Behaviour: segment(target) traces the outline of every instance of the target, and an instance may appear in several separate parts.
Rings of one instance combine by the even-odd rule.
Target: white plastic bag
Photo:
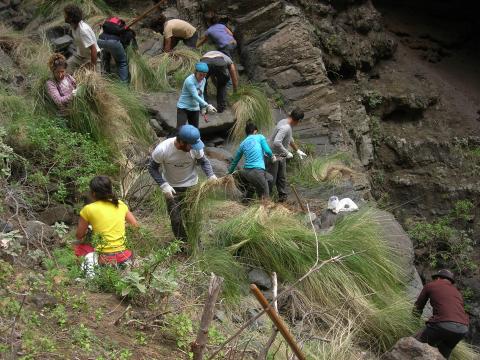
[[[84,260],[82,264],[81,263],[81,268],[85,273],[85,277],[89,279],[93,278],[95,275],[94,269],[98,264],[98,254],[95,252],[90,252],[84,256]]]
[[[358,210],[358,206],[349,198],[345,198],[339,201],[338,202],[336,208],[333,210],[332,211],[336,214],[340,212],[347,212],[356,211]]]

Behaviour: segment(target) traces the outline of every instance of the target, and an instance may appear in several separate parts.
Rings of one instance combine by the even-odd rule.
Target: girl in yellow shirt
[[[117,198],[113,192],[111,180],[106,176],[95,176],[90,183],[90,190],[94,201],[82,208],[76,233],[76,237],[81,243],[75,246],[75,254],[78,256],[85,256],[85,263],[90,262],[102,264],[123,264],[132,258],[132,252],[125,247],[125,230],[126,222],[136,227],[138,224],[134,216],[129,210],[126,204]],[[98,235],[100,241],[93,248],[91,244],[83,242],[88,230],[90,224],[94,235]]]

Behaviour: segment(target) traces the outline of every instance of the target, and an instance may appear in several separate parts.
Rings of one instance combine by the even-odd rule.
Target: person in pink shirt
[[[48,94],[60,111],[62,115],[66,114],[69,104],[75,95],[77,86],[75,80],[71,75],[66,73],[67,63],[66,59],[62,54],[56,53],[49,58],[48,65],[53,75],[53,79],[46,81],[46,89]]]

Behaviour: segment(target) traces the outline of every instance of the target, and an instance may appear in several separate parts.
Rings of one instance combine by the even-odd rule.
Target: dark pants
[[[174,189],[176,193],[173,198],[165,196],[166,200],[167,208],[170,219],[172,231],[174,235],[178,240],[185,241],[187,240],[187,236],[182,216],[183,202],[185,195],[185,193],[188,188],[184,187],[175,187]]]
[[[218,48],[218,51],[220,51],[228,56],[233,60],[233,56],[235,52],[237,45],[236,43],[231,43],[233,44],[229,44],[221,48]]]
[[[267,177],[270,175],[263,169],[244,169],[236,172],[236,179],[240,189],[243,194],[243,201],[247,202],[253,199],[255,194],[260,199],[269,197],[269,189]]]
[[[273,187],[275,186],[277,190],[278,196],[278,201],[285,201],[288,195],[286,191],[287,187],[286,172],[286,159],[282,159],[275,162],[271,161],[271,159],[267,157],[266,161],[267,169],[268,173],[272,176],[272,180],[269,184],[270,195],[273,193]]]
[[[430,346],[437,347],[440,352],[447,360],[455,347],[465,336],[467,332],[456,332],[448,330],[442,327],[440,323],[427,323],[425,328],[418,334],[416,336],[417,340],[423,343],[428,343]]]
[[[107,73],[111,73],[111,68],[110,63],[112,56],[114,60],[117,67],[118,75],[122,82],[128,82],[129,74],[128,66],[127,57],[125,50],[121,42],[117,40],[106,40],[98,39],[98,45],[102,50],[101,55],[102,65],[103,71]]]
[[[180,40],[182,40],[185,45],[191,48],[196,49],[196,45],[198,38],[198,32],[196,31],[190,38],[186,39],[174,37],[172,37],[171,41],[171,45],[172,49],[177,45]]]
[[[199,127],[199,118],[200,112],[199,110],[195,111],[189,111],[191,110],[177,108],[177,129],[178,129],[183,125],[188,124],[192,125],[197,128]]]
[[[227,68],[223,67],[216,66],[209,64],[209,71],[206,80],[205,88],[204,93],[205,101],[208,102],[208,95],[207,88],[211,80],[215,84],[216,88],[216,93],[217,107],[218,112],[223,112],[227,105],[227,87],[230,77],[226,74]]]

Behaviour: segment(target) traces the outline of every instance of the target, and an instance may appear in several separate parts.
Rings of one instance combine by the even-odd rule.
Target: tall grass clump
[[[189,245],[193,254],[195,254],[199,248],[201,241],[202,229],[204,225],[203,221],[205,212],[208,207],[208,203],[212,198],[220,196],[224,198],[229,195],[233,196],[238,193],[238,189],[236,188],[235,181],[232,175],[228,175],[214,180],[207,180],[188,190],[183,201],[183,216]]]
[[[195,68],[195,64],[200,60],[201,56],[199,52],[186,47],[178,47],[168,53],[163,53],[149,59],[150,66],[155,69],[156,75],[161,82],[165,85],[164,87],[166,91],[174,89],[172,87],[181,88],[186,77],[193,73]]]
[[[71,111],[68,117],[69,126],[76,131],[89,134],[96,140],[107,143],[118,149],[123,149],[132,145],[137,146],[142,145],[146,149],[151,141],[148,130],[148,120],[147,113],[141,104],[139,99],[123,85],[101,77],[98,73],[86,70],[75,73],[78,87],[77,95],[73,98]]]
[[[342,152],[338,152],[326,156],[318,157],[309,156],[305,159],[291,162],[292,171],[290,171],[291,175],[289,178],[292,183],[307,187],[313,187],[321,183],[338,183],[347,178],[351,178],[357,174],[348,165],[350,162],[350,156],[346,153]]]
[[[140,92],[151,91],[167,91],[171,89],[168,82],[161,78],[153,67],[149,63],[147,59],[131,46],[127,48],[127,55],[129,64],[130,80],[130,86],[135,90]]]
[[[244,137],[245,126],[248,121],[252,121],[258,128],[260,133],[269,133],[274,124],[270,103],[263,89],[258,86],[250,84],[244,84],[239,86],[236,93],[231,97],[234,102],[232,108],[235,115],[235,122],[230,132],[230,137],[233,142],[239,144]]]
[[[328,234],[319,237],[319,259],[324,260],[337,255],[350,255],[342,261],[326,265],[319,271],[311,275],[298,286],[301,302],[307,304],[305,311],[314,314],[313,322],[320,332],[340,324],[347,327],[353,320],[358,330],[355,340],[358,344],[373,346],[376,352],[380,353],[388,349],[401,337],[410,335],[418,328],[418,323],[411,313],[411,305],[407,303],[405,295],[404,275],[393,260],[395,255],[385,242],[373,210],[363,210],[344,219]],[[316,243],[314,233],[289,211],[280,207],[268,208],[264,206],[253,206],[241,215],[225,222],[218,230],[216,237],[217,247],[226,249],[243,262],[278,274],[279,280],[287,283],[292,282],[307,272],[316,260]]]
[[[104,0],[29,0],[37,5],[37,12],[44,16],[61,16],[63,11],[64,6],[71,3],[76,5],[80,7],[86,17],[97,15],[102,15],[107,14],[111,12],[110,8]]]

